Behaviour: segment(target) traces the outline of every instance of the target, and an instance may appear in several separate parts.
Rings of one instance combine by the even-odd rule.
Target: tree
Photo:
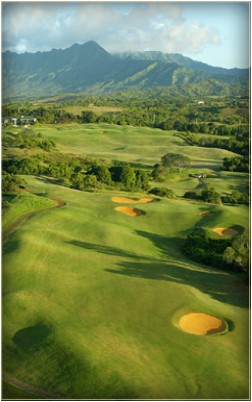
[[[149,188],[149,178],[148,173],[141,169],[136,169],[138,170],[135,170],[136,181],[135,182],[135,187],[138,189],[147,191]]]
[[[75,174],[71,177],[72,182],[71,187],[72,187],[79,190],[83,190],[84,188],[84,179],[83,174],[79,173]]]
[[[173,190],[169,189],[165,187],[153,187],[149,192],[150,194],[154,194],[161,197],[174,198],[176,198],[176,196]]]
[[[96,176],[94,175],[86,175],[84,178],[83,182],[84,184],[84,188],[87,189],[91,189],[98,188],[99,186],[99,184]]]
[[[111,177],[114,182],[121,182],[121,178],[123,170],[125,166],[121,165],[114,165],[109,168],[110,174],[111,172]]]
[[[133,189],[135,187],[136,181],[136,175],[134,169],[128,166],[124,166],[122,170],[121,177],[121,181],[125,188],[129,190]]]
[[[165,171],[164,167],[159,164],[156,164],[153,169],[151,173],[151,178],[152,176],[153,180],[158,181],[160,182],[165,180]]]
[[[168,153],[161,158],[161,161],[162,165],[171,169],[177,168],[180,170],[184,168],[189,168],[191,164],[190,158],[183,155],[182,154]]]
[[[5,192],[9,192],[14,191],[19,187],[24,187],[25,183],[25,181],[18,177],[7,173],[2,175],[2,191]]]
[[[201,191],[199,198],[203,201],[211,203],[221,203],[221,197],[219,193],[215,191],[212,187],[208,188],[207,188]]]
[[[249,240],[247,234],[242,234],[244,235],[236,236],[232,241],[231,246],[227,247],[223,255],[223,260],[229,267],[237,269],[242,270],[248,278],[249,268]]]
[[[249,205],[249,188],[247,192],[245,190],[244,192],[234,191],[230,194],[223,195],[221,198],[224,203],[236,204],[240,204]]]
[[[89,175],[95,175],[98,181],[102,183],[110,185],[112,184],[111,175],[111,174],[108,167],[104,164],[98,164],[96,163],[92,165],[90,170],[88,172]]]
[[[45,139],[39,142],[39,147],[48,152],[54,149],[56,146],[53,140]]]
[[[98,116],[92,111],[83,111],[81,117],[81,121],[84,123],[93,123],[97,121]]]

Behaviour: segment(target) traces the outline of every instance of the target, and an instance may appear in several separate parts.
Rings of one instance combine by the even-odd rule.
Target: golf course
[[[17,191],[3,195],[9,206],[3,214],[2,267],[3,294],[2,299],[2,349],[4,398],[38,399],[249,399],[249,284],[236,272],[194,261],[181,251],[189,232],[196,228],[203,228],[212,239],[231,239],[238,235],[249,232],[249,205],[205,202],[182,197],[202,184],[190,174],[171,172],[161,183],[151,179],[151,187],[169,188],[176,194],[174,198],[160,197],[143,190],[127,191],[117,186],[97,187],[94,191],[80,190],[67,186],[44,174],[19,174],[26,184]],[[114,161],[126,162],[149,172],[167,152],[185,155],[191,159],[191,172],[206,172],[205,182],[226,194],[236,190],[242,192],[248,181],[248,173],[219,170],[224,158],[237,156],[227,149],[194,147],[185,143],[175,130],[165,131],[153,128],[99,124],[34,125],[33,131],[54,142],[58,153],[73,157],[99,158],[107,163]],[[18,159],[23,155],[32,159],[33,149],[9,148],[4,151]],[[21,132],[21,127],[5,129],[7,137],[13,138]]]

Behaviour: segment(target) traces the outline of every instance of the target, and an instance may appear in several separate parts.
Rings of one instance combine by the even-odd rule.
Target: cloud
[[[17,3],[11,2],[3,3],[2,24],[2,44],[3,50],[7,49],[20,52],[27,51],[32,52],[49,50],[53,48],[65,48],[75,43],[83,43],[89,40],[95,40],[108,51],[113,52],[131,50],[142,50],[153,49],[168,52],[182,52],[199,53],[206,45],[217,45],[220,41],[217,32],[209,26],[202,24],[189,24],[183,16],[183,3],[154,2],[125,3],[89,2],[43,2]]]

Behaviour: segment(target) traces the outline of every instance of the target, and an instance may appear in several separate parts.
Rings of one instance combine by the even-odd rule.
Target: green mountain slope
[[[193,63],[189,66],[180,64],[178,58],[173,60],[141,58],[137,59],[130,57],[123,58],[110,54],[95,42],[91,41],[81,45],[76,44],[67,49],[61,50],[54,49],[48,52],[44,52],[17,54],[9,51],[2,53],[3,98],[6,99],[20,96],[25,97],[32,97],[49,96],[69,92],[73,93],[90,92],[112,92],[120,90],[137,89],[146,89],[156,87],[173,87],[186,90],[185,86],[189,84],[200,84],[210,80],[217,83],[213,91],[206,94],[210,95],[217,92],[219,86],[222,90],[224,84],[226,93],[229,93],[234,85],[240,95],[244,95],[248,89],[245,84],[249,81],[245,73],[237,72],[221,69],[221,75],[219,70],[212,67],[210,72],[205,71],[195,68]]]
[[[195,70],[200,71],[206,72],[214,74],[231,75],[237,75],[246,78],[248,75],[248,69],[241,69],[235,68],[231,69],[227,69],[219,67],[214,67],[202,62],[196,61],[190,58],[177,53],[164,53],[160,51],[145,51],[143,52],[126,52],[116,53],[117,56],[123,59],[129,58],[135,60],[158,61],[162,61],[168,63],[176,63],[181,66],[191,68]]]

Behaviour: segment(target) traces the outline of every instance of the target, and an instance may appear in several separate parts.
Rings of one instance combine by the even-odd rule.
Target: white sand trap
[[[152,198],[145,198],[137,200],[131,199],[132,198],[122,197],[112,197],[112,201],[118,203],[125,203],[132,204],[130,203],[137,204],[142,204],[152,202],[156,200]]]
[[[188,333],[196,335],[209,335],[217,333],[224,332],[227,327],[225,322],[220,319],[205,313],[190,313],[182,316],[179,322],[179,325],[182,330]]]
[[[212,230],[214,231],[214,232],[222,236],[233,236],[239,233],[237,232],[239,231],[234,230],[236,229],[228,228],[216,228]]]
[[[140,210],[136,208],[133,208],[120,206],[118,207],[116,207],[115,210],[123,213],[126,215],[133,217],[136,217],[144,214],[144,211]]]

